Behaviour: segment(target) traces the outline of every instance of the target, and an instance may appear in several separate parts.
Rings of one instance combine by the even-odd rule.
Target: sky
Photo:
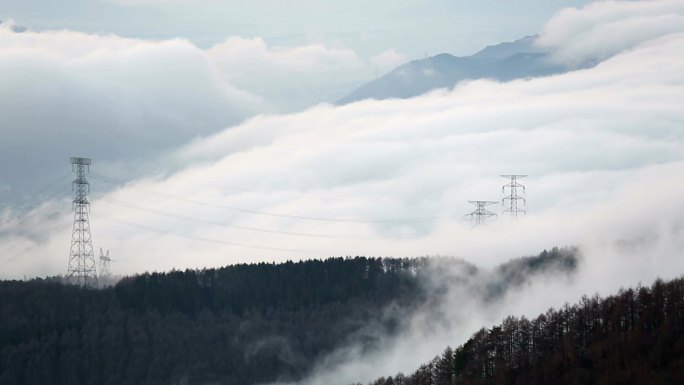
[[[489,0],[475,2],[460,0],[404,0],[388,1],[370,0],[332,1],[296,0],[285,2],[274,0],[237,1],[231,0],[65,0],[58,2],[47,0],[1,0],[0,5],[0,19],[14,19],[17,23],[41,30],[50,29],[65,29],[102,34],[113,33],[125,37],[151,39],[186,38],[204,49],[233,35],[245,38],[260,37],[270,44],[291,47],[313,44],[323,44],[332,48],[345,48],[353,50],[361,56],[368,57],[392,48],[412,58],[421,57],[426,53],[453,52],[459,54],[470,54],[485,45],[536,34],[547,19],[562,7],[585,5],[589,1],[561,0],[522,0],[517,2]]]
[[[79,2],[2,4],[0,18],[30,28],[25,33],[12,33],[11,22],[0,24],[0,165],[0,279],[65,274],[72,223],[69,156],[92,156],[90,217],[95,249],[110,249],[114,274],[221,266],[234,263],[360,255],[406,257],[433,255],[457,256],[484,268],[555,246],[578,245],[584,254],[579,273],[571,282],[548,279],[533,283],[497,307],[486,307],[455,292],[443,305],[444,312],[468,310],[449,317],[464,322],[429,333],[415,328],[371,355],[351,355],[307,379],[303,384],[330,384],[330,376],[361,382],[418,366],[443,348],[445,339],[459,343],[482,325],[495,323],[508,314],[534,316],[547,308],[597,292],[605,294],[659,277],[672,278],[684,272],[684,180],[684,0],[569,2],[393,2],[387,6],[310,2],[284,9],[280,2],[258,3],[236,12],[223,1],[177,2]],[[500,82],[480,78],[406,100],[361,101],[342,106],[313,102],[302,108],[275,107],[272,94],[255,92],[262,82],[333,80],[322,88],[336,88],[335,79],[350,79],[380,63],[400,63],[428,51],[470,53],[483,45],[539,33],[535,44],[550,53],[550,60],[569,66],[589,61],[598,65],[551,76]],[[527,216],[514,220],[501,214],[501,204],[490,208],[500,216],[483,227],[473,228],[463,216],[473,210],[468,200],[501,201],[503,174],[525,174]]]
[[[474,258],[489,264],[549,247],[586,242],[604,228],[614,241],[633,238],[636,227],[659,228],[655,221],[675,221],[682,204],[670,198],[680,192],[683,150],[681,125],[683,1],[602,2],[557,13],[540,28],[539,45],[552,52],[552,61],[599,60],[598,66],[547,77],[501,83],[484,79],[464,83],[408,100],[364,101],[344,106],[322,104],[294,113],[258,113],[241,121],[236,116],[248,108],[259,110],[259,101],[230,83],[221,73],[216,45],[207,52],[183,39],[152,41],[66,31],[14,34],[6,28],[0,34],[8,55],[3,55],[3,99],[2,116],[27,126],[4,126],[5,145],[17,165],[3,170],[23,174],[29,167],[22,163],[59,153],[52,161],[61,163],[75,152],[54,151],[54,146],[76,149],[80,142],[64,143],[59,140],[68,130],[101,142],[105,150],[81,155],[95,158],[92,169],[92,225],[96,248],[111,249],[120,273],[223,265],[227,263],[351,255],[399,256],[450,255]],[[70,231],[69,165],[41,180],[40,205],[27,214],[9,205],[3,212],[2,234],[9,267],[1,272],[6,277],[61,274]],[[502,174],[527,174],[529,218],[515,226],[503,218],[482,230],[472,231],[462,217],[472,209],[467,200],[501,200]],[[282,67],[297,62],[300,53],[278,52],[273,61]],[[162,141],[169,150],[153,156],[144,152]],[[238,122],[212,134],[213,126],[231,118]],[[144,160],[115,162],[128,155]],[[172,94],[177,87],[185,87],[187,94]],[[49,122],[68,122],[68,129]],[[119,137],[131,137],[116,148]],[[78,114],[70,109],[73,102],[79,105]]]
[[[273,0],[242,1],[226,0],[63,0],[58,2],[50,0],[0,0],[0,20],[10,20],[36,31],[63,30],[157,41],[183,39],[201,49],[211,49],[222,58],[219,66],[231,74],[230,79],[235,85],[269,100],[271,109],[280,112],[302,109],[322,101],[329,102],[337,100],[364,83],[407,61],[445,52],[467,56],[488,45],[518,39],[538,32],[546,19],[563,7],[585,4],[587,0],[464,1],[460,0],[338,1],[295,0],[286,2]],[[264,65],[264,59],[293,55],[283,66]]]
[[[211,0],[191,1],[28,0],[23,2],[0,0],[0,85],[0,113],[4,118],[0,126],[0,162],[8,165],[21,158],[21,166],[0,168],[0,206],[31,206],[40,201],[40,192],[46,182],[62,176],[64,158],[74,155],[97,157],[100,167],[131,177],[164,169],[163,162],[153,161],[192,140],[211,135],[256,115],[298,112],[317,104],[336,101],[364,83],[408,61],[443,52],[466,56],[488,45],[539,33],[548,18],[563,7],[585,3],[562,1],[526,1],[515,3],[520,12],[512,12],[512,2],[419,1],[369,2],[298,1],[294,2],[266,1],[240,2]],[[28,29],[23,33],[13,33],[17,26]]]

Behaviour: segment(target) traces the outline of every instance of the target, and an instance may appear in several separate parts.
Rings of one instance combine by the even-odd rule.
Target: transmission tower
[[[108,278],[111,274],[110,267],[111,259],[109,255],[109,250],[107,250],[106,255],[100,247],[100,251],[99,262],[100,262],[99,275],[101,279],[104,278],[104,279]]]
[[[97,287],[97,282],[96,263],[94,258],[92,241],[89,220],[89,203],[87,196],[89,189],[89,183],[86,178],[92,159],[71,157],[72,171],[76,173],[76,178],[71,185],[75,195],[73,202],[74,218],[69,261],[67,278],[74,281],[79,285],[90,287]]]
[[[522,196],[518,195],[518,190],[521,189],[523,194],[525,193],[525,186],[519,183],[518,180],[527,176],[528,175],[502,175],[500,176],[510,180],[510,182],[502,187],[502,192],[504,196],[502,200],[503,213],[510,213],[510,217],[518,217],[519,214],[526,215],[526,199]],[[506,193],[507,188],[510,194],[506,195]]]
[[[499,203],[495,201],[467,201],[476,206],[476,209],[472,212],[466,215],[474,226],[482,225],[486,223],[488,218],[495,216],[497,215],[492,212],[487,210],[486,207],[495,204]]]

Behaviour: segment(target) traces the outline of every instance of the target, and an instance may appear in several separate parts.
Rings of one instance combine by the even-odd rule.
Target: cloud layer
[[[5,21],[0,26],[0,96],[3,101],[0,110],[4,120],[0,124],[0,160],[5,164],[15,159],[22,159],[22,168],[6,168],[0,171],[0,183],[7,185],[18,195],[40,185],[36,180],[56,177],[57,166],[73,155],[96,157],[101,162],[127,163],[149,159],[194,139],[210,135],[256,114],[298,108],[337,98],[372,72],[370,61],[359,58],[354,51],[315,44],[298,47],[270,47],[260,38],[248,39],[232,37],[205,50],[183,39],[157,41],[125,38],[112,35],[97,35],[65,30],[15,32],[13,21]]]
[[[636,47],[642,43],[664,35],[684,31],[684,2],[680,0],[660,0],[656,1],[599,1],[592,3],[581,9],[569,8],[560,11],[553,19],[548,22],[536,43],[540,46],[554,51],[554,59],[565,64],[576,65],[601,61],[614,55]]]
[[[182,147],[165,160],[186,166],[172,175],[140,179],[105,193],[118,179],[93,164],[92,228],[96,246],[112,249],[113,270],[120,273],[224,265],[229,263],[363,254],[379,256],[456,255],[487,266],[556,245],[579,244],[586,256],[576,282],[536,282],[496,309],[476,303],[462,308],[470,311],[466,322],[448,325],[427,336],[419,327],[370,356],[352,357],[331,369],[338,380],[364,381],[400,370],[411,370],[444,347],[444,341],[459,343],[480,325],[498,321],[506,313],[533,315],[549,306],[576,299],[583,293],[610,292],[621,286],[679,275],[684,269],[684,210],[680,198],[684,192],[684,115],[680,105],[684,97],[684,32],[666,28],[649,30],[627,44],[621,40],[600,42],[600,48],[573,47],[575,40],[587,41],[585,31],[601,31],[633,18],[633,7],[652,7],[649,18],[681,18],[680,2],[614,2],[561,13],[547,25],[547,42],[553,40],[558,52],[574,52],[586,48],[586,58],[605,52],[611,57],[594,67],[555,76],[503,83],[481,80],[407,100],[365,101],[340,107],[321,105],[296,114],[256,116],[234,127]],[[4,244],[16,258],[1,271],[4,277],[63,273],[70,232],[69,204],[67,200],[47,202],[24,219],[5,212],[0,233]],[[496,222],[472,230],[462,216],[471,210],[468,199],[500,200],[503,181],[499,174],[525,173],[529,216],[516,222],[501,216]],[[463,297],[456,293],[443,309],[458,309]],[[614,7],[622,17],[605,19],[603,7]],[[323,385],[328,377],[312,377],[307,383]],[[561,26],[570,33],[555,35],[550,32]]]
[[[241,241],[245,243],[308,251],[300,255],[198,244],[191,240],[161,238],[157,254],[166,256],[164,264],[136,261],[122,271],[190,265],[197,266],[235,262],[247,253],[262,258],[280,258],[356,254],[393,255],[448,254],[471,255],[491,231],[514,239],[522,225],[512,226],[504,221],[477,232],[466,232],[461,216],[470,210],[467,199],[500,199],[501,173],[526,173],[530,214],[525,226],[544,228],[546,221],[569,216],[585,221],[595,209],[609,207],[625,195],[637,172],[646,177],[662,169],[677,170],[683,158],[680,99],[684,77],[679,69],[684,45],[682,34],[674,33],[651,39],[592,68],[552,77],[506,83],[476,81],[462,84],[452,91],[443,91],[408,100],[366,101],[342,107],[322,105],[297,114],[258,117],[180,149],[171,157],[175,163],[191,165],[168,178],[141,180],[94,203],[94,217],[116,217],[186,234]],[[93,227],[103,243],[132,245],[138,237],[148,245],[159,236],[113,225]],[[577,242],[593,232],[592,228],[544,239],[510,251],[507,256],[558,243]],[[312,239],[205,224],[201,221],[289,232],[334,235]],[[113,201],[200,220],[196,222],[178,220],[134,208],[123,211]],[[97,169],[97,161],[93,168],[104,180],[101,187],[117,178]],[[663,188],[653,192],[667,194],[678,185],[662,182]],[[200,248],[202,256],[188,261],[184,255]],[[636,207],[650,205],[653,200],[635,202]],[[599,226],[610,218],[598,218],[591,222]]]
[[[2,168],[0,179],[18,186],[31,182],[21,175],[29,171],[32,178],[54,178],[54,165],[65,163],[70,155],[93,156],[105,161],[146,158],[197,137],[210,134],[253,114],[261,105],[258,99],[228,83],[203,51],[183,39],[155,42],[65,31],[13,33],[10,22],[0,25],[0,97],[3,101],[0,108],[3,119],[0,125],[0,160],[4,165],[21,159],[21,168]]]
[[[208,48],[207,54],[228,80],[239,86],[272,102],[274,108],[283,111],[302,109],[323,102],[332,102],[361,83],[367,80],[372,72],[369,61],[362,59],[353,50],[341,48],[331,48],[319,43],[293,47],[270,46],[261,38],[257,37],[249,39],[233,36]]]

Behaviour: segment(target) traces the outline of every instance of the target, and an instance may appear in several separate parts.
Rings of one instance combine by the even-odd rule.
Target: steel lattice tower
[[[101,278],[106,278],[110,276],[111,274],[110,269],[110,265],[111,259],[109,255],[109,250],[107,250],[106,255],[103,251],[101,247],[100,249],[100,254],[99,258],[100,266],[99,273]]]
[[[472,212],[466,215],[472,223],[474,227],[475,226],[481,225],[486,223],[488,218],[497,215],[492,212],[487,210],[486,207],[495,204],[499,203],[496,201],[467,201],[470,203],[475,205],[476,209]]]
[[[87,196],[89,189],[89,183],[86,178],[92,159],[71,157],[72,171],[76,172],[76,178],[72,184],[75,195],[73,202],[74,219],[67,278],[75,281],[78,285],[90,287],[97,287],[97,281],[96,264],[94,256],[89,220],[89,203]]]
[[[502,175],[500,176],[510,180],[510,182],[502,187],[502,192],[505,196],[502,200],[503,213],[510,213],[510,217],[517,217],[519,213],[526,214],[526,199],[522,196],[518,195],[518,189],[521,188],[524,195],[525,191],[525,186],[519,183],[518,180],[527,176],[528,175]],[[509,195],[506,195],[506,189],[509,189]]]

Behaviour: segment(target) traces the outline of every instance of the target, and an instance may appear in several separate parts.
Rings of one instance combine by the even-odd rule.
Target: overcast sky
[[[282,46],[296,46],[320,42],[331,47],[352,49],[367,58],[392,48],[411,58],[421,57],[426,53],[452,52],[458,54],[470,54],[485,45],[519,38],[526,35],[536,34],[547,19],[561,8],[586,4],[588,0],[521,0],[517,1],[495,0],[470,1],[464,0],[354,0],[344,1],[322,0],[261,0],[247,1],[224,0],[1,0],[0,5],[0,19],[13,18],[17,23],[36,29],[49,29],[62,28],[93,33],[114,33],[125,37],[160,39],[183,37],[205,48],[230,36],[260,37],[270,44]]]

